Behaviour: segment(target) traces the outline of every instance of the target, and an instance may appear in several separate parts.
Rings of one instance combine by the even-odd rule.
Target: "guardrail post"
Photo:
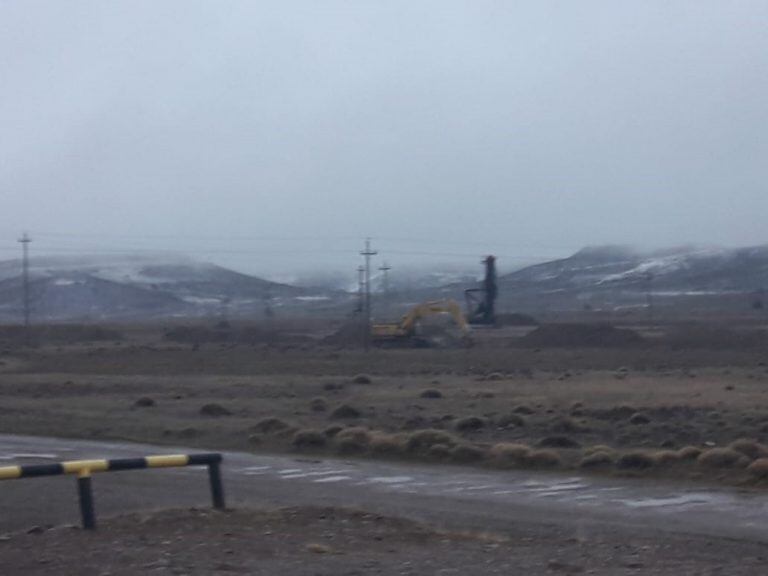
[[[82,525],[85,530],[94,530],[96,526],[91,481],[91,475],[89,470],[84,470],[79,473],[77,480],[79,500],[82,520]]]
[[[220,462],[217,461],[208,463],[208,469],[213,507],[217,509],[225,509],[225,502],[223,486],[220,469]]]

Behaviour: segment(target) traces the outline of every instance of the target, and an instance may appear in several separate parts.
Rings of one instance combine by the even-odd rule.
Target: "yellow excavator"
[[[399,323],[392,323],[372,324],[371,329],[371,338],[373,343],[380,346],[395,345],[401,345],[418,347],[443,346],[461,344],[465,346],[471,344],[470,328],[463,314],[460,306],[456,301],[447,299],[421,303],[410,309],[407,314],[403,316]],[[458,337],[441,327],[429,327],[424,321],[427,317],[450,316],[459,332]]]

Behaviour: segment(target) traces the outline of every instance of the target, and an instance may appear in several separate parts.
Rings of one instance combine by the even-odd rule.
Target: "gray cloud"
[[[493,251],[509,262],[568,252],[585,244],[622,243],[653,247],[687,242],[734,245],[766,242],[768,151],[768,4],[761,1],[596,2],[300,1],[277,3],[242,1],[49,1],[0,2],[0,175],[2,250],[16,250],[14,236],[24,228],[38,234],[36,250],[158,248],[196,252],[254,272],[316,266],[354,267],[361,237],[372,235],[394,263],[467,258]]]

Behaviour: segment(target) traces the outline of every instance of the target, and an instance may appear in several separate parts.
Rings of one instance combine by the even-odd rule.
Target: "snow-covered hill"
[[[30,269],[32,310],[37,318],[45,320],[131,318],[219,314],[261,314],[266,307],[304,306],[328,297],[323,293],[269,281],[182,256],[161,254],[153,255],[80,256],[76,257],[40,257],[32,259]],[[0,318],[17,318],[21,309],[21,266],[18,260],[0,262]]]

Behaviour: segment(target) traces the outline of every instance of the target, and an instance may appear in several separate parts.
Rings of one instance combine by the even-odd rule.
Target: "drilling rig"
[[[495,256],[489,255],[482,262],[485,267],[485,275],[480,288],[465,289],[465,296],[467,308],[467,319],[470,324],[492,326],[496,324],[495,305],[498,289],[497,287],[496,276]]]

